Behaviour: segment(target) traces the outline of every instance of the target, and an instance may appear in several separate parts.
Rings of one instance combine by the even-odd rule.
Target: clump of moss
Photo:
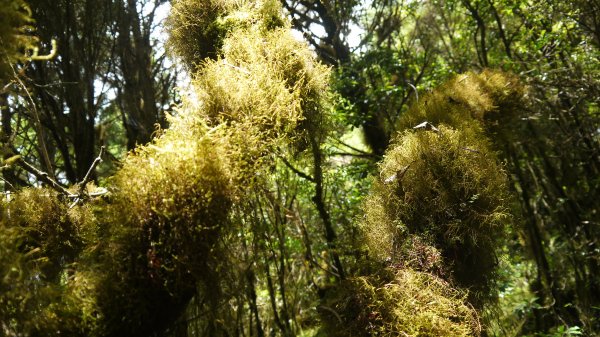
[[[69,280],[84,244],[91,239],[86,233],[85,222],[89,221],[90,209],[86,206],[69,208],[70,201],[51,190],[43,188],[27,188],[13,194],[1,203],[2,210],[0,220],[0,294],[0,321],[7,323],[2,327],[7,335],[53,335],[84,330],[80,323],[78,311],[80,303],[71,301],[67,304]]]
[[[34,40],[30,33],[33,30],[31,26],[32,21],[30,9],[25,1],[21,0],[0,0],[0,78],[2,81],[12,75],[11,65],[16,62],[27,58],[25,53],[32,45]]]
[[[309,126],[313,135],[317,133],[324,118],[319,108],[325,98],[328,70],[318,65],[306,45],[296,41],[290,34],[288,24],[281,19],[281,6],[274,0],[260,2],[227,0],[219,1],[182,1],[175,2],[171,21],[174,46],[194,71],[193,95],[170,120],[170,129],[163,132],[150,144],[139,147],[129,154],[118,173],[108,181],[110,195],[84,208],[78,206],[70,210],[64,201],[54,195],[50,204],[26,205],[18,217],[13,216],[9,221],[22,218],[29,228],[70,228],[79,245],[68,265],[63,264],[56,274],[60,285],[59,306],[47,309],[48,315],[70,317],[68,322],[81,322],[64,328],[74,334],[96,336],[116,335],[143,336],[163,331],[172,324],[198,289],[211,289],[223,247],[220,243],[231,227],[231,205],[243,203],[243,199],[256,181],[264,178],[274,152],[291,147],[306,136]],[[49,234],[53,239],[64,239],[55,231]],[[19,202],[29,203],[25,191]],[[218,297],[218,291],[207,291],[208,296]],[[178,15],[185,16],[185,20],[177,21]],[[51,219],[42,218],[46,212]]]
[[[202,282],[209,272],[208,264],[220,235],[227,230],[229,212],[234,196],[228,169],[227,156],[214,134],[209,134],[199,124],[185,132],[166,132],[152,143],[138,149],[126,159],[122,168],[111,181],[112,196],[109,204],[104,205],[98,216],[106,237],[101,250],[91,256],[97,265],[84,273],[81,278],[94,273],[100,275],[91,280],[102,320],[100,327],[108,332],[127,331],[129,335],[139,335],[149,331],[160,331],[172,315],[189,300],[198,282]]]
[[[106,204],[98,206],[99,247],[87,254],[88,267],[79,269],[71,288],[71,295],[81,289],[95,300],[88,302],[86,318],[94,325],[98,335],[114,334],[143,335],[152,331],[163,331],[181,312],[198,287],[210,289],[222,247],[217,244],[230,228],[231,206],[240,201],[269,165],[268,160],[274,151],[286,147],[305,135],[301,125],[308,117],[308,113],[318,115],[316,108],[323,100],[328,74],[327,69],[317,64],[305,45],[298,42],[275,19],[280,13],[272,0],[262,3],[233,1],[218,3],[208,2],[197,6],[214,6],[218,22],[226,24],[228,32],[219,43],[219,57],[196,63],[191,96],[170,120],[170,127],[150,144],[138,148],[127,157],[121,170],[109,181],[111,196]],[[215,290],[208,296],[219,296]]]
[[[366,199],[364,229],[368,244],[374,254],[383,259],[390,258],[395,264],[406,258],[405,241],[415,236],[439,250],[451,277],[460,286],[471,289],[473,299],[486,297],[490,290],[496,265],[495,249],[503,232],[503,226],[510,221],[506,180],[506,175],[486,140],[469,138],[459,130],[440,125],[438,131],[407,131],[398,138],[397,144],[388,151],[380,168],[380,178],[375,183],[370,196]]]
[[[459,75],[424,96],[404,114],[399,122],[399,129],[406,130],[398,134],[380,166],[380,174],[365,202],[365,216],[362,227],[370,252],[380,261],[386,261],[390,265],[407,267],[433,273],[446,279],[459,288],[469,289],[469,301],[478,308],[494,298],[493,287],[496,277],[497,262],[496,251],[502,241],[505,226],[511,222],[510,205],[506,175],[499,163],[490,138],[510,127],[508,122],[517,116],[526,91],[514,76],[496,71],[486,70],[478,74],[474,73]]]
[[[223,26],[219,19],[234,8],[234,1],[229,2],[221,0],[199,1],[180,0],[173,2],[170,13],[165,23],[169,31],[169,46],[177,56],[179,56],[189,68],[193,69],[206,58],[216,58],[219,54],[224,39],[229,28]]]
[[[233,30],[241,28],[254,27],[265,30],[278,28],[284,26],[280,5],[272,0],[256,2],[228,0],[209,0],[205,1],[185,0],[178,0],[173,2],[170,14],[166,21],[166,25],[169,32],[169,40],[168,44],[171,50],[184,61],[188,68],[195,72],[206,58],[215,59],[222,55],[222,48],[225,40]]]
[[[214,262],[219,256],[217,242],[229,227],[229,210],[236,197],[232,172],[236,172],[225,145],[229,139],[225,130],[211,130],[203,123],[190,123],[187,118],[173,118],[175,130],[164,133],[149,145],[137,149],[127,157],[121,170],[110,180],[111,192],[109,198],[70,208],[70,201],[47,189],[26,189],[13,196],[11,201],[3,204],[1,229],[19,231],[18,243],[11,245],[1,242],[0,249],[10,249],[8,256],[16,255],[11,268],[18,271],[14,295],[7,296],[13,303],[26,294],[34,294],[22,306],[38,317],[33,326],[28,316],[10,316],[14,321],[16,331],[30,331],[44,335],[53,335],[59,332],[95,336],[115,335],[144,336],[153,331],[162,331],[182,311],[194,292],[196,285],[211,277]]]
[[[127,158],[122,169],[116,174],[112,181],[116,193],[109,209],[110,216],[109,220],[113,223],[140,229],[149,246],[148,256],[149,264],[153,264],[157,274],[172,269],[181,270],[187,273],[196,273],[199,277],[203,272],[194,267],[194,263],[208,253],[212,241],[220,228],[226,225],[229,210],[233,196],[230,176],[228,175],[227,160],[221,148],[209,134],[203,134],[198,130],[188,137],[184,134],[168,132],[148,146],[138,148],[135,153]]]
[[[81,246],[78,231],[78,220],[69,215],[68,200],[61,200],[55,192],[49,189],[43,189],[27,188],[14,195],[10,201],[6,202],[2,221],[13,227],[17,227],[25,232],[22,250],[26,251],[37,249],[44,253],[46,262],[42,267],[42,277],[51,280],[58,278],[64,263],[71,262]]]
[[[235,35],[226,40],[223,59],[207,62],[194,80],[195,94],[197,101],[187,101],[190,106],[196,105],[195,110],[213,126],[227,124],[232,132],[232,142],[241,149],[244,156],[239,160],[251,163],[264,156],[275,148],[299,142],[306,137],[308,128],[322,130],[322,112],[318,109],[325,102],[329,72],[327,68],[317,63],[305,44],[298,41],[291,35],[288,29],[277,29],[260,34],[249,30],[238,30]]]
[[[444,280],[431,274],[410,269],[387,269],[373,275],[353,278],[343,282],[320,308],[321,315],[324,321],[324,331],[327,336],[429,336],[433,337],[452,336],[479,336],[481,332],[478,315],[466,300],[465,294],[453,288]]]
[[[26,252],[21,251],[19,248],[24,237],[22,229],[17,227],[6,227],[3,223],[0,227],[0,295],[0,322],[2,322],[2,333],[5,335],[14,335],[31,329],[28,312],[31,309],[36,307],[32,300],[36,298],[38,294],[34,292],[35,287],[31,287],[31,274],[32,270],[31,261],[26,258]]]
[[[398,130],[409,129],[424,121],[428,121],[434,125],[443,124],[449,125],[467,134],[479,137],[485,132],[489,135],[496,132],[500,129],[511,127],[511,122],[519,113],[526,90],[515,75],[493,70],[485,70],[480,73],[470,72],[456,76],[431,92],[425,95],[410,108],[401,118],[398,125]]]

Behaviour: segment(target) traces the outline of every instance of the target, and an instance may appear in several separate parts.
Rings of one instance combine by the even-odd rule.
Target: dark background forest
[[[553,336],[600,336],[600,3],[590,0],[367,0],[0,0],[0,189],[0,336]]]

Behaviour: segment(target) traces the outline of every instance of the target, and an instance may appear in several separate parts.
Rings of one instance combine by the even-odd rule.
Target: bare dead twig
[[[382,177],[384,184],[388,184],[393,182],[397,180],[400,182],[408,170],[415,161],[412,161],[411,163],[399,170],[395,173],[389,177],[384,179]]]
[[[92,163],[85,176],[83,180],[78,184],[79,186],[77,195],[72,203],[69,208],[73,207],[80,201],[84,199],[85,195],[85,190],[87,183],[92,179],[92,174],[99,163],[102,162],[102,158],[104,154],[105,148],[103,145],[100,150],[98,155]],[[87,196],[90,197],[89,193]]]
[[[429,122],[427,121],[425,121],[413,127],[412,129],[417,130],[421,130],[432,131],[436,133],[439,133],[440,131],[439,129]]]
[[[470,148],[466,147],[461,147],[463,150],[474,153],[480,154],[481,152],[475,149]]]
[[[53,179],[49,177],[48,173],[41,171],[26,161],[19,155],[15,155],[15,162],[26,171],[32,174],[40,181],[44,183],[65,197],[75,199],[70,206],[70,208],[74,207],[78,202],[84,199],[85,194],[85,186],[91,179],[92,173],[98,164],[102,161],[102,157],[104,154],[105,148],[101,147],[98,157],[94,160],[82,182],[79,183],[79,188],[77,194],[71,192]],[[94,196],[94,197],[102,195],[106,193],[106,191],[91,193],[86,196]]]
[[[227,60],[223,60],[223,64],[241,72],[247,75],[250,75],[251,73],[251,72],[245,69],[234,65],[227,62]]]
[[[104,154],[105,150],[105,146],[101,146],[98,156],[93,162],[87,172],[84,178],[79,184],[79,189],[78,193],[80,196],[84,193],[85,187],[86,184],[91,180],[92,174],[99,163],[102,162],[102,158]]]

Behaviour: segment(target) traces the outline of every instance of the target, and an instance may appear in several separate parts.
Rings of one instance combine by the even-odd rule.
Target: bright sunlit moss
[[[225,154],[210,135],[202,135],[198,133],[193,137],[188,138],[181,134],[168,132],[147,147],[137,148],[135,155],[128,156],[123,167],[112,181],[115,191],[114,200],[109,209],[111,222],[124,226],[139,228],[147,236],[153,258],[160,260],[160,267],[156,266],[158,274],[171,269],[184,269],[189,272],[203,273],[192,265],[196,262],[204,260],[202,254],[207,254],[213,237],[226,224],[228,211],[233,199],[231,181],[226,166]],[[178,256],[162,256],[164,250],[173,250]]]
[[[278,147],[285,147],[289,144],[296,146],[304,142],[309,132],[316,134],[325,128],[323,105],[327,97],[329,72],[327,68],[317,63],[305,44],[296,40],[287,29],[277,29],[259,34],[255,31],[241,28],[225,42],[223,59],[206,62],[193,81],[195,93],[195,100],[187,100],[186,104],[190,110],[194,110],[212,126],[225,124],[230,126],[232,142],[240,155],[238,160],[248,164],[247,173],[254,174],[257,167],[261,166],[260,159]]]
[[[178,0],[173,2],[171,11],[166,23],[169,34],[169,47],[192,71],[196,71],[201,64],[206,58],[215,59],[222,55],[222,48],[226,38],[235,30],[253,27],[256,30],[268,30],[285,26],[280,5],[274,0],[257,1],[213,0],[202,1],[188,0]]]
[[[390,258],[394,261],[402,260],[407,253],[403,249],[405,241],[413,234],[439,249],[453,277],[458,284],[475,292],[489,292],[496,266],[495,251],[503,232],[502,227],[510,222],[506,176],[494,153],[484,139],[469,139],[458,130],[440,124],[438,132],[419,130],[405,132],[387,153],[380,169],[380,178],[376,181],[364,208],[366,212],[364,230],[370,250],[382,259]]]

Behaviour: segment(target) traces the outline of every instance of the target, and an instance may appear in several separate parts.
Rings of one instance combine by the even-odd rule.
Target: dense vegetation
[[[600,229],[599,225],[600,157],[600,6],[593,1],[513,1],[493,0],[401,1],[173,0],[165,24],[171,61],[156,40],[157,14],[167,1],[0,0],[0,93],[3,197],[0,206],[0,336],[563,336],[600,334]],[[175,89],[178,72],[187,73],[188,88]],[[352,32],[363,31],[360,41],[349,41]],[[302,42],[291,29],[304,33]]]

